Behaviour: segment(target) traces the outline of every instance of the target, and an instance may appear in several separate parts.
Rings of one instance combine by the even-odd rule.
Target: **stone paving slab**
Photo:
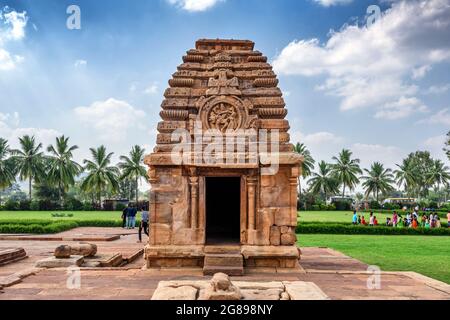
[[[137,230],[126,230],[119,228],[78,228],[57,235],[72,238],[82,235],[121,235],[119,240],[108,242],[102,241],[96,242],[99,253],[110,254],[120,252],[125,259],[136,259],[124,268],[81,268],[81,289],[71,290],[66,287],[68,274],[66,268],[48,269],[34,269],[35,262],[52,255],[57,243],[53,241],[38,241],[22,240],[19,245],[26,250],[29,258],[0,267],[0,282],[4,283],[0,300],[97,300],[150,300],[160,281],[207,280],[212,278],[203,276],[201,268],[169,269],[146,269],[143,257],[137,253],[145,246],[147,237],[141,243],[137,243]],[[328,298],[337,300],[420,299],[441,299],[450,300],[450,286],[444,283],[413,272],[381,272],[381,290],[371,290],[367,288],[367,265],[342,253],[326,248],[302,248],[301,270],[290,271],[279,268],[257,268],[247,269],[243,277],[231,277],[231,281],[272,283],[291,281],[300,281],[315,284]],[[19,246],[16,240],[0,240],[0,250]],[[70,245],[73,241],[62,242]]]

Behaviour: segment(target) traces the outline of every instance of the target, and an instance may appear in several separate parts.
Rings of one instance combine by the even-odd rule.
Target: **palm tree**
[[[92,155],[92,160],[85,159],[83,162],[85,165],[85,169],[88,173],[81,185],[81,189],[86,192],[91,192],[97,196],[98,204],[101,205],[101,194],[105,191],[117,192],[119,188],[118,177],[120,172],[118,168],[110,165],[113,153],[106,154],[106,149],[103,145],[96,149],[92,148],[89,149]]]
[[[36,144],[35,137],[33,136],[26,135],[19,139],[21,150],[16,149],[11,151],[12,157],[16,167],[18,173],[21,180],[28,180],[29,186],[29,199],[32,200],[32,184],[33,180],[38,182],[44,175],[44,159],[43,154],[40,150],[42,149],[42,143]]]
[[[364,181],[362,185],[366,190],[365,194],[366,198],[372,193],[375,197],[377,202],[379,201],[379,193],[385,194],[395,189],[391,185],[395,183],[394,176],[390,168],[385,169],[382,163],[376,162],[371,165],[371,170],[365,169],[364,170],[368,175],[361,178]]]
[[[294,147],[294,151],[302,156],[303,156],[303,161],[301,167],[302,172],[301,175],[303,179],[305,179],[309,176],[310,176],[313,169],[314,169],[314,165],[315,161],[312,157],[310,152],[303,143],[297,143]],[[301,186],[300,177],[298,177],[299,191],[301,195]]]
[[[10,151],[7,140],[0,138],[0,190],[10,187],[14,183],[15,179],[14,167],[13,167],[11,159],[7,158],[10,153]],[[0,203],[1,205],[1,198]]]
[[[362,172],[359,165],[360,161],[359,159],[352,159],[352,152],[344,148],[340,153],[338,157],[331,158],[335,161],[331,168],[332,173],[339,183],[343,185],[342,197],[346,196],[345,195],[345,190],[347,186],[351,189],[353,189],[359,181],[357,174],[362,174]]]
[[[75,184],[75,177],[82,171],[82,167],[72,159],[74,150],[78,149],[77,145],[70,146],[68,145],[69,138],[64,136],[57,137],[55,146],[52,145],[48,146],[47,151],[51,154],[47,157],[48,161],[48,178],[50,182],[58,186],[60,202],[62,207],[63,203],[64,194],[68,189],[69,187]]]
[[[433,164],[429,170],[427,174],[427,180],[430,185],[436,185],[437,187],[437,191],[439,192],[441,184],[446,185],[450,180],[450,171],[449,167],[444,164],[441,160],[434,160]]]
[[[122,171],[121,179],[134,179],[136,183],[135,189],[136,195],[136,205],[138,202],[138,182],[140,178],[146,178],[147,176],[146,168],[141,164],[143,164],[145,149],[141,148],[141,147],[137,145],[132,148],[129,154],[129,157],[125,156],[121,156],[120,159],[121,161],[118,166]]]
[[[317,173],[312,173],[312,178],[307,182],[310,186],[310,191],[315,194],[323,193],[326,201],[328,194],[335,194],[339,192],[338,187],[336,180],[332,177],[331,172],[331,166],[324,161],[318,162],[319,170]]]
[[[405,192],[409,195],[414,195],[414,191],[417,186],[417,178],[418,174],[417,169],[410,157],[404,159],[401,165],[395,164],[399,168],[394,171],[395,176],[397,183],[398,187],[404,186]]]

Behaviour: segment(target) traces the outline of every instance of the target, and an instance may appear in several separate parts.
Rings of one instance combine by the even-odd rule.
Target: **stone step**
[[[203,274],[206,275],[214,275],[217,273],[224,273],[230,276],[240,276],[244,275],[244,268],[242,267],[218,266],[204,266],[203,270]]]
[[[205,254],[240,254],[242,248],[238,245],[224,245],[216,246],[212,245],[210,246],[205,246],[204,250]]]
[[[27,254],[23,248],[9,248],[5,249],[1,249],[0,252],[0,266],[8,264],[19,261],[23,259],[27,258]]]
[[[205,255],[204,264],[206,266],[221,266],[242,267],[243,265],[243,256],[240,254],[207,254]]]

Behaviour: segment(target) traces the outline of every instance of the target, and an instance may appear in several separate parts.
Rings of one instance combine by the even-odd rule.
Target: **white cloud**
[[[433,85],[428,88],[424,93],[427,94],[442,94],[450,90],[450,83],[446,83],[448,84],[438,85]]]
[[[414,97],[407,98],[402,96],[398,101],[394,102],[387,103],[379,110],[375,113],[375,118],[379,119],[394,120],[398,119],[405,118],[413,114],[418,112],[423,113],[428,111],[428,107],[423,104],[420,100]]]
[[[6,26],[6,30],[2,31],[0,35],[4,40],[20,40],[25,37],[25,28],[27,24],[28,18],[26,11],[19,13],[15,11],[9,11],[9,7],[4,7],[2,11],[6,13],[0,14],[0,20],[3,20],[3,24]]]
[[[12,54],[6,49],[5,45],[9,42],[22,40],[25,36],[25,29],[28,19],[26,12],[19,13],[15,11],[11,11],[9,7],[5,6],[6,7],[0,8],[0,71],[5,71],[14,69],[19,62],[23,61],[23,57],[19,55]]]
[[[328,40],[323,44],[317,39],[295,40],[288,44],[275,59],[273,63],[275,71],[283,75],[326,76],[326,81],[316,88],[341,99],[340,109],[344,111],[363,107],[382,108],[403,98],[412,98],[419,90],[418,86],[411,82],[412,77],[421,78],[437,63],[450,61],[450,0],[437,0],[423,1],[395,1],[391,8],[384,12],[379,20],[370,27],[354,25],[344,25],[341,30],[331,32]]]
[[[441,135],[437,136],[431,137],[422,142],[421,146],[420,147],[426,150],[430,151],[431,154],[433,158],[436,158],[448,163],[448,159],[449,160],[447,156],[443,150],[443,148],[447,139],[447,135]]]
[[[103,140],[117,142],[125,140],[128,131],[137,129],[141,130],[145,128],[143,119],[147,114],[143,111],[135,108],[125,101],[117,100],[113,98],[110,98],[104,101],[98,101],[93,103],[87,107],[82,106],[74,108],[74,113],[80,121],[94,128],[99,135],[99,138]]]
[[[313,0],[317,3],[325,7],[328,7],[338,5],[342,5],[351,3],[354,0]]]
[[[429,118],[419,121],[419,123],[439,124],[443,125],[450,126],[450,108],[445,108],[430,116]]]
[[[19,113],[15,112],[12,114],[8,114],[0,113],[0,137],[7,139],[11,148],[18,148],[19,146],[18,138],[26,135],[35,136],[37,142],[42,143],[44,148],[53,143],[56,137],[61,135],[57,130],[44,128],[24,127],[20,127],[20,118]]]
[[[371,164],[377,161],[383,163],[387,169],[388,168],[395,169],[395,165],[401,162],[401,160],[407,153],[400,148],[393,146],[389,146],[378,144],[355,143],[349,148],[353,153],[353,157],[360,159],[361,168],[370,168]]]
[[[154,83],[147,87],[144,91],[144,93],[149,95],[153,95],[158,93],[158,85],[155,81]],[[134,88],[135,90],[135,87]]]
[[[190,12],[198,12],[207,10],[211,8],[217,4],[217,3],[225,1],[226,0],[167,0],[171,5],[175,5],[177,7]]]
[[[87,61],[82,59],[78,59],[80,60],[76,60],[74,64],[74,67],[78,68],[79,67],[83,67],[87,66]]]
[[[425,65],[420,67],[412,69],[412,79],[417,80],[421,79],[422,78],[430,71],[431,71],[432,67],[429,65]]]

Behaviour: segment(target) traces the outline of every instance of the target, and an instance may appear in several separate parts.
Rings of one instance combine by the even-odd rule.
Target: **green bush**
[[[39,203],[38,201],[34,200],[32,202],[31,200],[30,206],[30,210],[33,211],[38,211],[40,210]]]
[[[381,209],[381,206],[379,202],[374,200],[372,200],[369,204],[370,208],[373,210],[377,209]]]
[[[415,229],[411,228],[401,228],[381,226],[372,227],[368,226],[358,226],[341,223],[302,223],[297,226],[296,231],[299,234],[358,234],[381,235],[423,235],[446,236],[450,236],[450,228],[444,228],[446,227],[432,229],[420,228]]]
[[[401,208],[400,204],[394,203],[387,203],[383,205],[383,209],[386,210],[400,210]]]
[[[72,197],[66,199],[64,205],[64,209],[70,211],[79,211],[83,209],[83,203],[77,199]]]
[[[93,204],[89,202],[85,202],[84,204],[83,202],[82,210],[85,211],[93,211],[94,209],[94,208]]]
[[[8,199],[5,204],[4,207],[5,210],[10,211],[18,211],[20,208],[19,202],[17,201],[11,200],[13,199]]]
[[[60,220],[17,220],[0,220],[0,233],[27,234],[50,234],[57,233],[79,227],[121,227],[121,221],[107,220],[74,221]],[[138,225],[139,221],[135,224]]]
[[[115,209],[117,211],[122,211],[128,206],[122,203],[117,203]]]
[[[341,211],[347,211],[351,210],[351,203],[352,202],[348,201],[338,200],[340,201],[335,201],[334,203],[336,210]]]

